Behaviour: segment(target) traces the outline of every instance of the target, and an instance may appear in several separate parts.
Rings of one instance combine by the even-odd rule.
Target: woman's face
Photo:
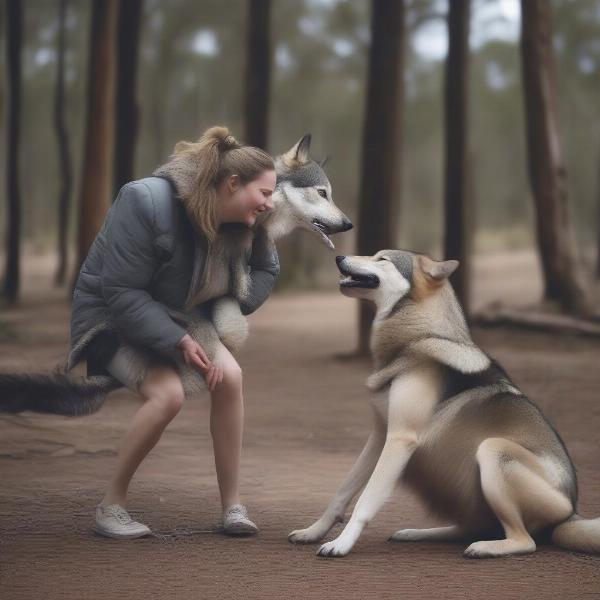
[[[253,226],[259,213],[273,208],[271,197],[274,191],[276,182],[276,174],[274,170],[264,171],[255,179],[244,185],[240,184],[238,175],[232,175],[223,182],[217,191],[219,198],[218,207],[219,219],[221,223],[229,222],[242,223],[248,226]]]

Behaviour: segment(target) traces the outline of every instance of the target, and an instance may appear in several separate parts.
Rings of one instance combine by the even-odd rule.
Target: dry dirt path
[[[209,436],[206,400],[189,401],[135,477],[130,496],[131,512],[166,537],[121,542],[98,538],[91,531],[92,513],[113,466],[117,444],[139,402],[125,391],[113,393],[100,413],[83,419],[34,415],[0,416],[0,597],[7,600],[198,598],[526,598],[600,598],[600,559],[543,546],[532,556],[482,561],[463,560],[461,544],[389,544],[385,538],[400,527],[426,526],[432,523],[415,499],[400,489],[363,535],[350,556],[334,560],[315,558],[315,546],[294,546],[285,541],[289,530],[307,525],[319,515],[362,446],[368,431],[368,411],[363,383],[369,369],[368,363],[336,361],[335,355],[348,351],[354,344],[354,307],[352,302],[333,293],[274,296],[251,320],[251,338],[240,360],[244,369],[247,412],[242,484],[244,498],[262,531],[256,538],[235,540],[213,532],[218,516],[218,500]],[[501,330],[475,332],[478,341],[508,369],[517,383],[539,403],[561,432],[578,468],[581,492],[580,513],[600,517],[600,343],[589,340]],[[35,284],[21,308],[1,313],[20,338],[0,342],[0,371],[49,369],[64,358],[67,342],[68,308],[58,292],[36,291]]]

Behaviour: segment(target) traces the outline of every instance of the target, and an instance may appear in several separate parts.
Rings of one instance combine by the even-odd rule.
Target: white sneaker
[[[98,505],[96,510],[95,525],[94,529],[96,533],[103,536],[118,539],[135,539],[151,534],[151,530],[144,524],[134,521],[125,509],[116,503],[108,506]]]
[[[256,534],[259,530],[255,523],[249,519],[246,507],[240,504],[235,504],[228,509],[223,515],[223,532],[227,535],[237,536],[252,535]]]

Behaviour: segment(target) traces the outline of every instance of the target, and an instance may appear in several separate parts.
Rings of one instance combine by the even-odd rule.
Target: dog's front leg
[[[355,544],[366,525],[371,521],[392,493],[396,484],[416,445],[416,436],[409,434],[404,435],[396,434],[392,436],[388,436],[378,462],[368,483],[358,501],[348,523],[340,535],[335,539],[321,546],[317,553],[319,556],[336,557],[347,555]]]
[[[294,531],[289,534],[288,540],[293,543],[312,543],[320,541],[337,522],[342,522],[347,508],[352,500],[369,479],[377,462],[385,441],[385,427],[379,416],[374,414],[374,429],[361,453],[347,476],[335,494],[322,516],[308,528]]]
[[[390,496],[407,463],[416,447],[419,434],[430,420],[437,402],[441,380],[439,374],[440,369],[434,365],[425,364],[397,377],[392,383],[389,394],[388,421],[388,432],[383,450],[371,477],[356,505],[351,518],[338,538],[321,546],[317,554],[323,556],[344,556],[350,552],[364,528],[372,519]]]

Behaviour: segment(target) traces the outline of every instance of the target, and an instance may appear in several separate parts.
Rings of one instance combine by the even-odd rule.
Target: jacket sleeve
[[[122,189],[112,209],[105,231],[106,244],[101,275],[102,294],[116,324],[123,336],[132,342],[170,356],[178,354],[177,343],[187,332],[172,320],[163,304],[154,300],[148,291],[153,276],[159,264],[154,245],[157,235],[155,228],[155,205],[150,188],[145,183],[130,183]]]
[[[253,241],[251,253],[248,263],[250,270],[250,282],[248,292],[245,298],[240,301],[240,307],[243,315],[247,315],[258,309],[265,301],[271,293],[280,270],[278,255],[274,244],[264,229],[260,228]]]

